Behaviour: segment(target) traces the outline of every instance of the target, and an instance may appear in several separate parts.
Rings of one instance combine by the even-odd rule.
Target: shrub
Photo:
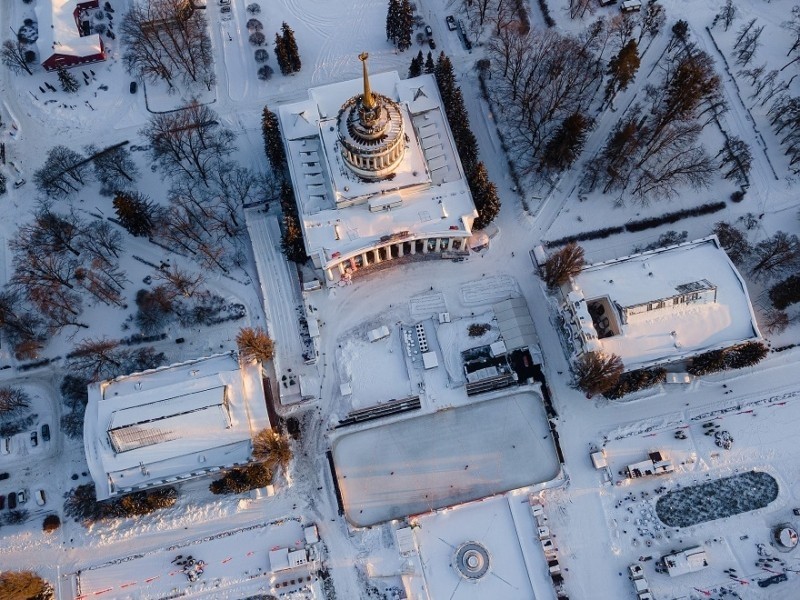
[[[734,192],[733,192],[730,197],[731,201],[736,203],[741,202],[744,198],[745,194],[745,190],[738,190]]]
[[[655,217],[630,222],[626,224],[625,229],[630,232],[637,232],[667,224],[671,224],[688,217],[700,216],[713,213],[723,209],[726,207],[725,201],[701,205],[690,209],[685,209]]]
[[[225,494],[240,493],[267,486],[272,482],[273,474],[270,468],[266,465],[262,463],[257,463],[240,469],[233,469],[229,471],[221,478],[212,482],[209,487],[210,491],[215,494]]]
[[[545,245],[547,248],[551,248],[563,245],[572,242],[588,241],[598,239],[604,239],[612,235],[621,233],[625,231],[623,226],[615,226],[592,231],[585,232],[569,236],[546,242]]]
[[[268,65],[263,65],[258,69],[257,74],[258,78],[263,81],[267,81],[271,79],[273,74],[274,74],[274,70]]]
[[[666,370],[662,368],[654,368],[652,369],[641,369],[634,371],[623,373],[615,386],[603,393],[604,396],[610,399],[617,399],[629,394],[649,388],[664,382],[666,379]]]
[[[249,40],[250,44],[256,46],[260,46],[264,44],[266,40],[265,36],[261,31],[257,31],[249,35]]]
[[[471,324],[468,328],[468,335],[471,337],[479,337],[491,330],[491,324]]]
[[[258,14],[261,12],[260,5],[257,3],[252,3],[248,5],[246,9],[249,14]]]
[[[259,19],[252,18],[247,21],[246,26],[249,31],[263,31],[263,25]]]
[[[257,63],[263,63],[267,61],[269,57],[268,51],[263,48],[259,48],[255,51],[254,56]]]
[[[45,517],[43,521],[43,531],[46,533],[51,533],[59,528],[61,524],[60,517],[56,514],[50,514]]]

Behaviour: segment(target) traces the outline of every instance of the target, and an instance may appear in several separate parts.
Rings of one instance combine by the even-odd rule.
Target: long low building
[[[231,352],[120,377],[90,386],[84,424],[84,443],[87,460],[99,500],[122,494],[199,477],[227,468],[248,463],[251,459],[252,439],[257,432],[270,426],[259,365],[254,363],[240,365],[236,354]]]

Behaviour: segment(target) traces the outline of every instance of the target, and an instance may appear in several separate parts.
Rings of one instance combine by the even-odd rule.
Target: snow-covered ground
[[[708,191],[684,193],[670,203],[620,204],[597,193],[578,200],[579,167],[599,151],[622,110],[634,100],[668,40],[669,27],[678,18],[688,19],[694,42],[721,61],[706,27],[723,3],[664,0],[668,31],[649,44],[635,85],[616,99],[617,110],[601,113],[577,167],[563,175],[553,189],[525,188],[523,205],[509,175],[490,110],[482,98],[473,66],[482,55],[479,47],[469,54],[443,18],[459,9],[447,0],[417,0],[417,11],[432,28],[438,47],[452,58],[481,154],[504,204],[490,248],[462,263],[426,262],[393,267],[356,280],[351,286],[309,293],[302,301],[312,307],[321,327],[316,400],[285,409],[303,424],[294,459],[274,498],[212,497],[204,481],[183,485],[177,506],[140,519],[104,522],[87,529],[67,518],[53,535],[40,531],[44,513],[61,513],[61,494],[88,480],[81,444],[64,436],[58,426],[62,410],[58,392],[64,360],[23,373],[3,347],[0,382],[36,390],[37,429],[47,421],[51,425],[52,441],[32,448],[27,433],[12,438],[13,453],[0,456],[0,470],[11,475],[0,483],[0,492],[45,489],[47,504],[39,509],[29,492],[30,521],[0,529],[0,569],[33,568],[58,585],[62,598],[71,598],[77,571],[93,593],[114,586],[101,597],[126,597],[115,587],[161,574],[152,597],[170,594],[171,559],[188,552],[207,562],[220,588],[191,588],[194,597],[239,598],[262,592],[266,581],[244,579],[267,567],[265,555],[276,544],[294,545],[297,535],[273,542],[264,523],[318,523],[322,557],[339,599],[397,597],[405,567],[393,535],[394,523],[353,530],[339,514],[325,452],[331,447],[330,429],[349,412],[424,389],[421,410],[425,414],[470,403],[458,377],[457,351],[496,339],[494,330],[473,341],[464,332],[469,324],[490,322],[492,303],[520,293],[527,300],[537,330],[569,481],[560,487],[545,485],[541,494],[569,595],[577,599],[615,600],[635,595],[624,571],[631,562],[697,544],[706,547],[711,565],[699,573],[673,578],[655,572],[653,560],[642,563],[656,597],[720,598],[724,586],[745,598],[795,600],[797,553],[780,554],[786,565],[758,563],[764,552],[779,554],[770,544],[770,528],[779,522],[799,523],[790,510],[800,504],[800,459],[795,442],[800,410],[797,348],[771,354],[758,368],[708,377],[686,385],[661,386],[620,403],[590,401],[573,389],[550,303],[528,254],[541,241],[730,197],[734,184],[718,178]],[[266,168],[259,119],[264,106],[305,98],[310,87],[358,77],[358,52],[369,51],[372,72],[398,70],[402,78],[415,51],[398,54],[385,39],[385,2],[281,0],[260,6],[265,35],[269,41],[285,19],[295,31],[304,67],[297,75],[280,76],[270,45],[273,79],[259,82],[246,27],[246,0],[232,0],[232,20],[222,21],[215,1],[207,7],[218,79],[211,106],[238,137],[235,159],[246,167]],[[145,144],[138,132],[150,117],[143,90],[130,95],[117,37],[108,61],[85,68],[87,82],[75,96],[47,90],[45,81],[59,88],[55,74],[37,70],[32,78],[0,69],[0,111],[8,181],[25,178],[28,183],[2,197],[0,276],[5,282],[13,266],[6,246],[37,200],[32,177],[51,145],[108,145],[126,140],[138,147]],[[687,219],[677,224],[585,243],[590,262],[626,255],[671,229],[687,230],[689,240],[706,236],[715,222],[754,213],[757,225],[746,233],[753,244],[780,230],[798,233],[796,183],[765,113],[730,57],[737,30],[755,16],[766,27],[754,63],[780,70],[791,40],[780,23],[788,18],[792,3],[737,0],[740,16],[728,33],[717,26],[710,33],[732,66],[729,73],[718,63],[729,108],[722,125],[753,148],[752,184],[744,200],[710,216]],[[421,517],[420,552],[426,563],[421,573],[434,600],[477,589],[453,579],[446,547],[437,555],[427,524],[452,546],[481,536],[497,559],[507,559],[491,577],[495,584],[506,574],[519,593],[463,597],[533,598],[555,597],[524,492],[487,501],[485,513],[473,519],[474,505]],[[174,324],[155,347],[173,362],[231,349],[238,326],[265,323],[264,294],[272,323],[291,335],[296,302],[273,291],[297,290],[293,281],[259,280],[253,260],[229,277],[206,273],[206,288],[248,308],[246,320],[187,330]],[[654,502],[661,493],[752,469],[767,471],[780,483],[778,499],[763,509],[677,531],[655,529]],[[80,338],[124,337],[133,332],[125,323],[144,278],[157,270],[135,258],[157,265],[165,260],[197,273],[197,264],[125,233],[122,266],[131,282],[126,288],[127,310],[89,304],[83,313],[90,330],[54,336],[43,355],[62,358]],[[410,324],[447,310],[454,322],[437,328],[440,366],[429,373],[403,362],[396,323]],[[607,486],[588,458],[589,444],[604,444],[616,483],[619,469],[658,448],[673,458],[678,469],[668,476]],[[71,203],[83,218],[113,216],[112,204],[91,184]],[[141,172],[136,188],[164,203],[166,184],[152,171],[145,152],[132,152]],[[33,4],[1,2],[0,23],[16,26],[33,14]],[[718,422],[735,440],[731,451],[716,447],[701,424]],[[548,2],[560,28],[579,32],[589,21],[569,21],[561,2]],[[758,318],[769,305],[761,285],[747,280]],[[797,322],[770,340],[776,347],[800,342]],[[389,339],[368,345],[365,332],[384,323],[393,330]],[[790,580],[764,589],[754,581],[785,570]],[[503,530],[475,531],[474,526],[492,524],[493,514],[502,514]],[[544,23],[537,2],[528,3],[534,26]],[[279,365],[299,360],[278,346]],[[709,147],[719,147],[720,132],[708,130]],[[119,16],[132,0],[111,0]],[[342,396],[340,384],[352,381],[353,396]],[[596,15],[617,15],[618,6],[597,9]],[[142,555],[138,559],[106,565],[114,559]],[[269,260],[280,260],[273,239]]]

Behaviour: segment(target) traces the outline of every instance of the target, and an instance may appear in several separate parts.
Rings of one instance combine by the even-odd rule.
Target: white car
[[[24,504],[27,500],[24,490],[20,490],[17,494],[18,502],[18,504]]]
[[[43,490],[40,489],[36,491],[35,496],[36,501],[37,505],[42,506],[44,505],[46,501],[45,494]]]
[[[219,0],[219,4],[223,6],[228,5],[230,5],[230,0]]]

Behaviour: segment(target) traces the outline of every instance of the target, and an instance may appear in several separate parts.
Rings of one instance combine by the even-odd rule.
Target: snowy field
[[[221,532],[208,538],[125,557],[82,569],[74,578],[76,596],[87,598],[95,597],[138,600],[163,598],[175,594],[186,596],[232,597],[226,589],[256,579],[262,590],[268,590],[273,570],[268,557],[270,549],[288,547],[292,550],[304,548],[303,529],[297,520],[287,520],[278,525],[262,524],[239,530]],[[192,570],[187,566],[176,564],[192,558],[196,566],[203,561],[202,571],[194,582],[186,574]]]
[[[343,435],[333,445],[334,461],[348,519],[355,525],[365,526],[468,501],[553,479],[558,474],[558,465],[539,394],[532,392],[521,392],[502,397]]]

